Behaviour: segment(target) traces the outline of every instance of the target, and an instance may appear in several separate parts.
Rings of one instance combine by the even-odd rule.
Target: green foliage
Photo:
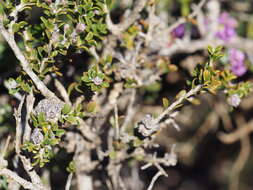
[[[28,151],[32,153],[33,153],[34,157],[33,155],[34,162],[32,164],[33,166],[38,165],[40,166],[38,167],[42,167],[47,163],[48,163],[53,156],[53,154],[52,147],[49,145],[36,145],[31,142],[28,142],[28,141],[23,145],[23,149]]]
[[[70,113],[71,111],[71,106],[70,106],[67,104],[66,103],[63,107],[62,112],[63,115],[66,115]]]
[[[107,80],[106,79],[106,75],[98,70],[98,67],[94,66],[88,70],[88,71],[83,74],[82,78],[81,78],[84,83],[88,86],[90,86],[92,91],[99,91],[103,88],[105,88],[109,87],[109,84]]]
[[[82,110],[82,106],[81,104],[77,105],[78,106],[73,109],[72,109],[70,105],[65,104],[62,110],[62,114],[60,120],[58,120],[62,123],[65,123],[66,122],[70,124],[75,125],[79,124],[79,118],[83,118],[85,115],[85,114]]]
[[[105,21],[104,3],[111,5],[115,4],[115,0],[69,0],[65,1],[37,0],[21,0],[19,6],[19,11],[13,0],[7,0],[0,3],[0,14],[13,15],[14,18],[5,18],[5,27],[17,37],[20,48],[34,73],[42,80],[49,74],[54,78],[63,76],[60,69],[63,62],[60,58],[66,58],[64,61],[68,61],[68,53],[73,52],[81,52],[85,51],[89,52],[91,48],[99,47],[100,43],[107,32]],[[199,104],[199,99],[193,98],[199,91],[190,94],[198,84],[201,88],[202,92],[210,92],[214,94],[220,89],[228,95],[236,94],[241,98],[247,95],[252,90],[252,84],[248,82],[232,84],[237,77],[227,70],[223,70],[217,63],[223,55],[222,51],[223,47],[219,46],[215,48],[208,46],[209,59],[206,63],[198,65],[194,71],[193,76],[193,80],[188,82],[191,87],[190,91],[182,90],[175,97],[176,104],[172,104],[172,108],[169,113],[162,114],[163,118],[155,123],[151,122],[160,117],[150,117],[150,119],[142,123],[144,130],[153,130],[149,137],[144,140],[135,135],[135,125],[124,116],[124,120],[127,125],[127,136],[121,136],[121,130],[118,138],[116,134],[112,144],[112,149],[105,153],[113,160],[120,160],[121,152],[127,153],[136,148],[146,147],[150,137],[158,131],[159,125],[171,113],[183,105],[183,101],[186,100],[194,104]],[[85,120],[81,121],[82,117],[96,116],[99,107],[104,108],[93,100],[84,105],[80,103],[74,107],[71,105],[65,104],[62,109],[60,117],[52,121],[46,119],[45,113],[31,114],[30,119],[32,131],[39,131],[43,138],[37,142],[33,140],[25,142],[22,148],[32,154],[33,165],[38,165],[42,168],[54,155],[56,146],[60,145],[68,127],[72,126],[70,130],[74,127],[78,126],[81,122],[85,123]],[[181,68],[169,62],[169,57],[164,58],[162,55],[157,56],[153,56],[154,52],[149,51],[148,46],[143,42],[140,47],[139,54],[132,58],[136,62],[136,66],[132,70],[136,71],[131,77],[131,73],[125,77],[115,77],[123,80],[125,88],[139,88],[151,97],[153,101],[159,94],[162,88],[162,83],[155,81],[152,84],[143,83],[141,79],[140,85],[134,78],[138,75],[142,78],[146,79],[151,76],[153,71],[160,76],[165,73],[174,72]],[[113,71],[118,71],[113,61],[117,57],[112,54],[101,59],[80,76],[75,77],[76,81],[71,81],[67,91],[69,96],[74,88],[79,92],[83,94],[82,85],[86,85],[94,92],[99,92],[103,89],[108,88],[110,80],[109,76],[113,76]],[[116,39],[115,49],[120,46],[119,52],[126,56],[126,61],[129,61],[130,54],[136,47],[136,40],[141,40],[139,35],[140,31],[142,35],[146,33],[149,25],[144,18],[144,13],[138,25],[134,23]],[[13,78],[8,79],[9,94],[28,93],[35,89],[33,83],[24,73],[15,79]],[[112,126],[112,129],[116,131],[116,125],[121,126],[120,119],[124,110],[130,112],[128,107],[124,108],[120,104],[119,109],[119,118],[114,117],[111,110],[105,117],[105,125],[109,121]],[[21,14],[31,14],[31,10],[37,8],[42,12],[37,22],[31,22],[29,16],[25,17]],[[190,0],[180,0],[181,5],[181,12],[183,16],[189,15],[190,9]],[[0,107],[0,124],[10,111],[10,107],[6,106]],[[75,161],[71,161],[66,169],[72,173],[76,171]],[[165,110],[171,105],[167,98],[162,98],[162,103]],[[0,178],[0,188],[6,188],[5,178]],[[90,142],[92,149],[99,148],[100,144],[95,142]],[[100,128],[96,126],[97,129],[90,132],[98,132],[98,138],[100,134],[110,134],[99,130]],[[87,121],[88,125],[97,124],[96,120],[92,121],[92,118]],[[135,158],[139,160],[143,159],[143,155],[139,155]],[[139,103],[137,98],[131,104]],[[149,1],[149,6],[156,1]],[[105,96],[109,95],[110,100],[110,92],[106,92]],[[83,135],[89,141],[93,140]],[[68,78],[64,84],[69,83]],[[127,71],[127,65],[123,67]],[[106,102],[106,98],[101,102]],[[128,133],[129,128],[132,131]],[[142,87],[141,84],[147,85]],[[150,75],[148,71],[152,71]],[[124,141],[120,138],[125,138]]]
[[[217,66],[215,61],[218,61],[223,55],[222,51],[223,47],[219,46],[215,48],[214,48],[210,46],[208,48],[209,57],[209,61],[207,63],[199,65],[196,67],[193,73],[194,79],[188,84],[191,84],[193,89],[197,84],[202,84],[204,89],[214,94],[219,90],[222,90],[229,95],[234,94],[238,94],[241,98],[246,96],[252,89],[252,84],[248,82],[242,82],[235,85],[233,84],[233,80],[237,78],[237,77],[228,70],[226,70],[216,69],[220,67]]]
[[[71,0],[67,1],[59,1],[54,2],[41,0],[21,0],[17,7],[16,1],[1,1],[0,12],[1,12],[7,15],[12,15],[13,19],[5,18],[6,27],[22,39],[19,43],[20,47],[26,58],[29,62],[34,72],[43,80],[48,73],[53,74],[54,73],[59,76],[63,76],[59,69],[59,65],[56,59],[57,56],[66,55],[70,49],[76,52],[89,51],[89,48],[93,46],[97,47],[107,32],[105,21],[104,0],[81,0],[75,1]],[[32,86],[31,82],[21,79],[24,81],[18,85],[17,88],[10,90],[10,94],[13,94],[23,89],[26,93],[30,91]],[[27,15],[32,14],[32,9],[36,8],[42,11],[42,14],[37,22],[31,22],[30,16],[22,17],[20,13],[25,13]]]
[[[33,165],[37,165],[37,163],[40,167],[44,167],[45,163],[49,162],[53,155],[53,147],[57,145],[61,142],[61,137],[65,134],[65,130],[62,127],[68,123],[74,125],[78,124],[78,118],[84,116],[84,112],[82,111],[82,107],[81,105],[77,105],[73,110],[69,105],[65,104],[62,109],[61,114],[60,120],[55,122],[51,121],[47,121],[44,113],[40,113],[36,115],[31,114],[31,119],[34,127],[36,127],[42,130],[44,136],[43,141],[38,144],[34,144],[33,142],[25,142],[23,149],[33,153],[33,158],[34,160]]]
[[[223,47],[222,46],[218,46],[215,48],[214,48],[210,46],[208,46],[207,51],[208,49],[209,57],[210,62],[212,62],[216,61],[222,57],[224,56],[221,51],[222,51]]]
[[[246,97],[252,90],[253,86],[253,84],[249,82],[241,82],[243,83],[239,83],[235,85],[230,88],[227,94],[230,95],[235,94],[239,95],[240,98]]]
[[[7,82],[7,86],[9,87],[9,94],[13,95],[14,94],[20,91],[20,90],[24,90],[22,91],[29,93],[31,91],[32,87],[32,82],[31,80],[27,80],[23,78],[25,77],[20,76],[15,79],[11,78],[9,78]]]
[[[33,126],[42,129],[43,135],[44,137],[42,142],[38,144],[35,144],[31,142],[25,142],[23,149],[33,153],[33,158],[34,160],[33,165],[35,165],[39,164],[40,167],[43,167],[45,163],[49,162],[50,158],[52,158],[53,154],[52,147],[60,143],[61,139],[65,132],[65,130],[60,128],[58,124],[50,121],[47,121],[44,113],[40,112],[37,117],[36,115],[31,114],[31,118],[33,123]]]

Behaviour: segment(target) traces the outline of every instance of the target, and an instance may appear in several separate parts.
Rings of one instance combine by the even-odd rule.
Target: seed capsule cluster
[[[41,112],[45,114],[46,120],[51,120],[58,119],[60,117],[62,108],[63,108],[63,103],[62,103],[55,99],[42,99],[38,104],[35,109],[36,114],[42,113]]]
[[[34,144],[38,145],[39,144],[43,141],[44,137],[41,131],[39,130],[41,129],[35,128],[32,133],[31,136],[31,140]]]

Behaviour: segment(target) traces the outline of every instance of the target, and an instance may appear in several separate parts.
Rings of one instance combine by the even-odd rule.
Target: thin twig
[[[97,62],[101,59],[100,58],[96,50],[95,46],[93,46],[89,48],[90,52],[96,60]]]
[[[0,175],[2,175],[6,177],[10,178],[18,183],[26,189],[35,190],[44,190],[46,189],[41,189],[41,188],[26,180],[22,178],[15,173],[8,169],[4,168],[2,169],[0,169]]]
[[[250,144],[250,140],[248,135],[247,135],[242,138],[241,139],[241,149],[239,154],[232,168],[232,170],[230,174],[230,177],[229,190],[237,190],[239,189],[240,175],[240,174],[248,159],[250,154],[251,145]]]
[[[135,112],[133,106],[135,100],[136,94],[136,89],[132,89],[130,100],[130,101],[127,108],[126,117],[124,120],[124,121],[121,127],[121,133],[124,133],[126,129],[127,126],[131,120],[134,115]]]
[[[15,150],[17,154],[20,154],[21,139],[22,133],[21,115],[22,108],[25,100],[25,96],[23,96],[18,108],[14,111],[14,115],[16,122],[16,130],[15,145]]]
[[[140,15],[139,13],[143,10],[146,4],[147,0],[138,0],[134,8],[129,16],[130,17],[125,18],[122,22],[118,24],[114,24],[111,19],[110,16],[109,9],[105,4],[105,7],[104,8],[107,13],[106,20],[107,25],[109,30],[115,35],[119,35],[120,34],[133,24],[139,17]]]
[[[155,176],[153,176],[153,177],[150,184],[147,189],[148,190],[152,190],[153,186],[154,186],[154,184],[159,177],[163,175],[164,174],[160,171],[159,170]]]
[[[159,123],[160,121],[161,120],[168,114],[171,112],[180,104],[186,99],[193,95],[197,94],[201,89],[202,87],[202,85],[200,85],[196,86],[196,87],[192,89],[188,92],[173,103],[163,112],[155,119],[154,118],[154,123]]]
[[[30,159],[28,159],[24,156],[23,155],[19,155],[19,159],[20,158],[24,168],[27,173],[31,179],[32,183],[37,186],[41,189],[45,190],[46,189],[42,184],[40,177],[36,172],[32,166],[31,161],[30,163]]]
[[[31,128],[29,124],[30,115],[33,110],[34,102],[35,102],[35,98],[32,92],[26,97],[26,116],[25,125],[23,139],[22,138],[23,142],[28,141],[30,140]]]
[[[248,159],[250,154],[251,146],[250,141],[249,134],[245,134],[243,137],[242,135],[240,139],[241,143],[241,149],[239,154],[236,160],[233,165],[230,175],[229,190],[237,190],[239,189],[240,175],[240,174]],[[240,126],[241,124],[246,122],[244,118],[242,116],[238,116],[236,119],[237,126]]]
[[[67,182],[65,188],[65,190],[69,190],[71,185],[71,182],[73,177],[73,173],[71,173],[68,175]]]
[[[190,19],[194,18],[198,13],[201,9],[205,3],[206,0],[202,0],[196,7],[192,13],[185,18],[183,17],[178,20],[178,21],[173,24],[168,28],[168,32],[170,33],[170,32],[181,24],[185,23],[186,22]]]
[[[37,186],[37,188],[42,189],[44,189],[42,184],[40,178],[33,168],[31,164],[30,160],[29,160],[24,156],[20,154],[21,141],[21,137],[23,132],[22,129],[22,125],[21,121],[22,113],[21,115],[23,105],[25,100],[25,96],[23,96],[22,100],[17,110],[15,110],[15,114],[14,114],[16,121],[16,131],[15,148],[16,152],[19,157],[20,158],[24,168],[30,177],[32,181],[33,184]],[[28,111],[30,111],[29,109]]]
[[[147,47],[148,45],[151,41],[152,40],[152,36],[155,24],[154,20],[155,16],[155,10],[156,6],[155,6],[156,4],[155,3],[150,7],[149,11],[148,24],[149,22],[148,30],[146,35],[146,39],[145,43]]]
[[[114,113],[115,127],[115,140],[118,140],[119,138],[119,132],[120,134],[119,129],[119,123],[118,118],[119,120],[118,115],[118,108],[116,103],[114,106]]]
[[[251,134],[249,133],[253,132],[253,119],[251,120],[240,128],[235,131],[228,134],[223,133],[219,133],[218,136],[218,137],[223,143],[230,144],[234,143],[242,138],[246,135]]]
[[[72,105],[70,100],[69,97],[69,96],[65,88],[58,79],[56,79],[54,80],[55,84],[55,85],[57,89],[60,93],[60,95],[61,95],[65,102],[66,103],[70,105]]]

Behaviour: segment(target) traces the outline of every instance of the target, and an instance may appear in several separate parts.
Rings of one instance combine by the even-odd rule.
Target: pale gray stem
[[[71,185],[71,182],[73,177],[73,173],[70,173],[68,176],[67,182],[65,188],[65,190],[69,190]]]
[[[35,190],[46,190],[44,189],[43,189],[24,179],[19,176],[15,173],[8,169],[4,168],[2,169],[0,169],[0,175],[2,175],[8,178],[10,178],[18,183],[26,189]]]
[[[61,83],[59,80],[55,79],[55,81],[54,79],[55,85],[57,89],[60,93],[60,94],[64,100],[65,102],[66,103],[70,105],[72,105],[71,100],[70,102],[69,96],[66,89],[65,88]]]
[[[21,141],[22,131],[21,117],[21,113],[23,105],[25,100],[25,96],[23,96],[21,101],[18,107],[18,109],[14,111],[14,114],[16,122],[16,130],[15,145],[15,150],[17,154],[20,154]]]
[[[136,94],[136,89],[132,89],[130,100],[130,101],[128,105],[127,110],[126,117],[123,124],[121,128],[121,133],[122,135],[125,131],[127,126],[131,120],[134,115],[135,111],[133,105],[135,100]]]
[[[33,110],[33,106],[34,106],[35,99],[33,95],[33,93],[30,93],[26,98],[26,118],[24,131],[23,140],[23,144],[25,141],[29,141],[30,140],[31,130],[29,123],[30,114]]]
[[[181,17],[183,18],[181,18],[176,22],[169,27],[168,30],[169,33],[174,29],[179,26],[179,25],[184,23],[187,22],[187,18],[190,19],[194,18],[198,13],[203,6],[205,4],[206,0],[202,0],[193,11],[189,16],[186,17],[188,18]]]
[[[30,176],[31,180],[34,185],[39,186],[37,187],[44,190],[47,188],[43,187],[40,177],[36,172],[32,166],[29,158],[28,160],[25,156],[19,155],[20,158],[22,163],[25,170],[28,174]]]
[[[148,190],[152,190],[153,186],[154,186],[154,184],[158,178],[162,175],[164,174],[160,171],[158,171],[158,173],[154,176],[153,177],[150,184],[147,189]]]
[[[147,0],[138,0],[131,13],[129,17],[124,19],[121,23],[117,24],[113,24],[113,23],[110,17],[109,10],[107,6],[105,6],[105,9],[107,13],[106,21],[108,26],[108,28],[113,34],[118,35],[120,34],[133,24],[139,17],[140,15],[139,13],[143,10],[147,2]]]
[[[119,129],[118,114],[118,108],[116,103],[114,106],[114,112],[115,126],[115,132],[114,136],[115,134],[115,139],[118,140],[119,138]]]

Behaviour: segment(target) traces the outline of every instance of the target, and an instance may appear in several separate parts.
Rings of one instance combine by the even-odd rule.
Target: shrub
[[[42,173],[53,172],[54,164],[63,167],[68,176],[65,189],[69,189],[72,181],[73,188],[84,189],[140,189],[145,188],[135,184],[144,184],[148,190],[152,189],[156,180],[162,175],[170,177],[165,168],[176,166],[181,146],[170,142],[168,151],[160,151],[163,146],[156,143],[165,127],[172,126],[180,133],[181,125],[177,118],[183,113],[179,112],[189,103],[198,106],[203,100],[204,94],[209,94],[224,103],[231,111],[240,105],[242,99],[250,93],[253,85],[248,81],[242,79],[250,68],[248,50],[253,48],[253,41],[240,37],[236,34],[237,20],[219,9],[221,3],[217,1],[202,1],[191,10],[189,1],[180,1],[181,13],[182,17],[169,22],[166,1],[140,0],[133,3],[126,1],[82,0],[25,0],[15,1],[5,0],[0,2],[0,31],[2,35],[18,62],[12,74],[5,78],[4,84],[9,94],[8,99],[13,99],[14,116],[16,121],[15,140],[12,135],[6,139],[6,145],[1,154],[0,161],[1,188],[6,189],[11,186],[10,178],[26,189],[49,189],[50,184],[45,183]],[[150,167],[156,168],[157,172],[149,183],[136,182],[133,175],[127,176],[128,172],[140,167],[143,171]],[[4,122],[10,111],[10,104],[0,104],[0,122]],[[15,152],[22,165],[8,166],[14,158],[9,152]],[[184,68],[177,59],[184,59],[183,56],[188,56],[192,61]],[[15,172],[18,167],[23,167],[28,178]],[[177,83],[176,75],[183,79],[174,87],[169,87],[168,83]],[[194,61],[194,52],[201,56],[201,62]],[[13,147],[7,147],[10,140],[16,143]],[[198,114],[199,110],[193,106],[192,110]],[[7,133],[12,134],[9,126]],[[51,189],[55,188],[51,183]]]

